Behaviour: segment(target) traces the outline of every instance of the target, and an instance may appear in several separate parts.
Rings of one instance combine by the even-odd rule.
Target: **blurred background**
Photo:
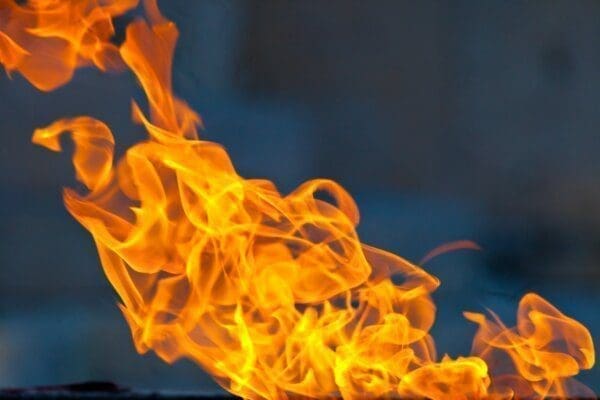
[[[305,1],[159,0],[162,10],[179,25],[181,34],[175,62],[175,90],[203,115],[206,127],[204,138],[225,144],[242,176],[272,178],[285,193],[310,177],[329,177],[341,182],[355,196],[363,216],[358,230],[363,240],[417,261],[437,245],[466,238],[481,244],[483,252],[460,251],[431,260],[425,267],[443,281],[435,296],[439,312],[433,332],[440,353],[467,354],[475,327],[461,316],[462,310],[481,311],[490,306],[512,325],[520,296],[534,290],[589,327],[595,339],[600,339],[600,140],[600,1],[361,1],[357,0]],[[93,379],[110,380],[136,388],[217,391],[217,387],[199,368],[184,360],[170,367],[151,354],[140,356],[134,350],[128,328],[116,305],[118,299],[104,277],[90,236],[64,211],[60,188],[74,183],[70,157],[52,153],[29,143],[33,129],[61,117],[88,114],[109,122],[122,150],[144,136],[130,121],[130,98],[140,93],[130,75],[105,76],[94,70],[81,70],[70,84],[50,94],[41,94],[21,78],[0,76],[0,387],[63,383]],[[581,380],[600,392],[600,368],[581,375]]]

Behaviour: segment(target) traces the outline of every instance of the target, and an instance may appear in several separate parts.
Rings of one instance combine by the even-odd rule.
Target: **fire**
[[[148,100],[148,113],[133,101],[133,120],[145,127],[149,137],[128,149],[122,158],[115,160],[114,138],[108,125],[90,117],[64,118],[34,132],[33,142],[59,152],[61,135],[69,134],[75,145],[73,162],[77,178],[87,189],[86,195],[69,188],[64,191],[65,207],[93,236],[104,271],[122,300],[121,307],[139,353],[152,350],[168,363],[183,357],[192,359],[212,375],[227,391],[245,398],[286,398],[290,396],[358,398],[388,396],[440,399],[493,398],[501,399],[592,394],[572,377],[594,365],[594,346],[588,330],[535,294],[525,294],[519,306],[516,328],[507,328],[493,313],[490,321],[483,314],[465,313],[466,318],[479,325],[470,357],[438,358],[430,330],[437,311],[430,295],[440,282],[420,267],[394,254],[361,243],[355,229],[360,217],[354,200],[338,183],[324,179],[310,180],[285,196],[269,181],[239,177],[226,151],[218,144],[198,139],[201,119],[185,102],[174,95],[171,82],[172,58],[178,34],[176,26],[161,15],[154,1],[144,1],[145,14],[128,25],[123,45],[112,44],[112,18],[135,8],[137,2],[117,0],[30,1],[23,5],[7,0],[0,0],[0,61],[8,71],[18,71],[40,90],[51,90],[69,81],[76,67],[93,65],[105,71],[127,66],[139,81]],[[334,202],[318,199],[321,192],[330,195]]]
[[[118,56],[118,48],[109,41],[114,33],[112,19],[134,8],[139,0],[81,0],[73,1],[51,0],[30,0],[23,6],[12,0],[0,0],[0,62],[8,72],[17,71],[37,88],[44,91],[50,91],[70,81],[76,68],[91,64],[104,71],[123,68]]]

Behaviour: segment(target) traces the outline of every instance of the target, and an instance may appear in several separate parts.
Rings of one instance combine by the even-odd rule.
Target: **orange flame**
[[[308,181],[284,197],[270,181],[240,178],[224,149],[217,144],[197,139],[200,117],[171,91],[171,63],[178,32],[175,25],[161,15],[154,1],[145,1],[146,18],[130,23],[117,57],[107,39],[112,31],[111,18],[133,8],[135,1],[99,1],[37,1],[22,7],[3,0],[0,21],[0,60],[8,70],[18,70],[37,87],[47,91],[67,81],[75,68],[88,60],[102,69],[104,56],[123,61],[139,80],[149,102],[149,116],[134,101],[133,120],[144,125],[150,138],[131,147],[115,165],[113,136],[108,125],[89,117],[63,119],[35,131],[32,142],[60,152],[60,136],[68,132],[76,145],[73,162],[77,177],[90,191],[85,196],[66,188],[63,198],[70,213],[93,235],[104,271],[122,300],[121,306],[139,353],[153,350],[168,363],[187,356],[213,375],[226,390],[245,398],[286,398],[290,396],[361,398],[393,395],[437,399],[498,398],[561,396],[591,392],[570,378],[594,365],[594,347],[588,330],[533,293],[525,296],[519,307],[517,328],[506,328],[497,318],[491,323],[482,314],[465,313],[466,317],[480,325],[470,357],[438,359],[430,331],[436,311],[431,295],[440,282],[418,266],[388,252],[361,243],[355,229],[360,216],[352,198],[337,182],[321,179]],[[58,60],[59,72],[38,68],[45,59]],[[428,258],[457,246],[476,248],[469,241],[438,249]],[[58,25],[47,19],[71,22],[75,13],[88,22]],[[66,53],[47,51],[57,40],[69,49]],[[335,204],[318,199],[319,192],[329,193]],[[107,30],[88,28],[99,24]]]
[[[52,0],[34,0],[26,2],[23,6],[12,0],[0,0],[0,61],[8,72],[18,71],[37,88],[44,91],[50,91],[70,81],[76,68],[92,64],[103,71],[119,69],[123,66],[118,56],[118,48],[109,42],[114,33],[112,18],[123,14],[137,6],[138,0],[80,0],[74,1]]]
[[[510,362],[502,364],[503,371],[497,371],[497,390],[506,391],[524,396],[524,390],[533,398],[535,394],[541,397],[556,397],[563,398],[573,394],[587,398],[595,398],[593,392],[577,382],[566,378],[577,375],[581,369],[591,369],[595,361],[593,341],[587,329],[580,323],[566,316],[538,295],[531,293],[524,296],[520,302],[517,317],[517,327],[508,329],[493,312],[494,321],[488,321],[483,314],[465,313],[466,317],[480,326],[473,343],[473,353],[478,354],[491,365],[508,356]]]

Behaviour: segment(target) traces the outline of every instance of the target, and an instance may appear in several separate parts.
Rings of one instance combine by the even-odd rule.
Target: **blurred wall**
[[[247,91],[282,100],[291,98],[304,103],[318,116],[316,154],[319,175],[334,177],[355,190],[388,191],[398,190],[473,199],[495,215],[526,218],[536,225],[528,241],[544,241],[543,235],[568,235],[591,249],[573,259],[569,274],[598,275],[596,243],[600,227],[600,158],[596,156],[600,147],[598,102],[600,55],[596,41],[600,34],[599,3],[591,1],[516,2],[438,1],[379,1],[375,3],[356,1],[255,2],[250,8],[243,57],[239,65],[240,85]]]

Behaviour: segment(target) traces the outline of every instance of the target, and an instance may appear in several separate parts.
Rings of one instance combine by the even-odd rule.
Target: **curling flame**
[[[466,313],[467,318],[480,325],[470,357],[438,359],[430,333],[436,310],[430,296],[440,282],[421,268],[397,256],[361,243],[355,229],[360,216],[352,197],[337,183],[323,179],[308,181],[288,195],[281,195],[270,181],[244,179],[237,174],[225,150],[217,144],[198,139],[199,116],[171,91],[171,63],[178,32],[174,24],[161,15],[154,1],[145,2],[147,20],[139,19],[129,25],[117,55],[137,77],[148,99],[149,115],[133,102],[133,119],[145,127],[149,138],[135,145],[114,165],[114,139],[107,125],[88,117],[60,120],[34,133],[33,142],[60,152],[60,136],[68,132],[76,145],[73,161],[77,177],[90,191],[86,196],[68,188],[63,195],[68,210],[93,236],[106,275],[122,300],[121,308],[130,327],[138,352],[152,350],[169,363],[186,356],[199,364],[230,392],[246,398],[286,398],[290,396],[359,398],[385,396],[443,399],[538,397],[590,393],[570,377],[594,365],[594,347],[588,330],[534,294],[527,294],[520,303],[517,328],[507,328],[497,319],[491,323],[482,314]],[[93,52],[80,29],[69,28],[80,36],[61,35],[62,31],[38,36],[34,47],[22,39],[22,26],[39,26],[31,35],[48,26],[10,2],[0,3],[14,14],[2,18],[2,26],[14,26],[0,48],[1,60],[8,70],[17,69],[36,86],[48,90],[66,81],[67,74],[60,79],[23,61],[29,57],[39,60],[58,56],[38,50],[58,39],[71,49],[60,61],[73,72],[72,53],[80,60],[97,60],[110,45],[105,40],[110,29],[97,34]],[[69,15],[82,3],[85,17],[110,28],[110,18],[129,9],[135,2],[48,2]],[[335,203],[319,199],[319,193],[327,193]],[[32,2],[31,9],[45,2]]]
[[[590,398],[595,397],[591,391],[575,381],[566,379],[578,374],[581,369],[591,369],[595,361],[594,346],[588,330],[580,323],[566,316],[538,295],[530,293],[524,296],[519,304],[516,327],[508,329],[492,312],[495,321],[488,321],[483,314],[465,313],[466,317],[480,326],[473,343],[473,353],[478,354],[491,365],[508,356],[510,362],[504,363],[502,371],[498,371],[498,390],[516,393],[522,396],[524,388],[530,396],[563,398],[575,394],[581,397]]]
[[[111,18],[121,15],[134,8],[139,0],[78,0],[74,1],[54,0],[35,0],[26,2],[23,6],[12,0],[0,0],[0,61],[8,72],[18,71],[37,88],[44,91],[50,91],[70,81],[76,68],[89,65],[93,65],[104,71],[120,69],[123,65],[118,56],[118,48],[109,41],[115,33]]]

